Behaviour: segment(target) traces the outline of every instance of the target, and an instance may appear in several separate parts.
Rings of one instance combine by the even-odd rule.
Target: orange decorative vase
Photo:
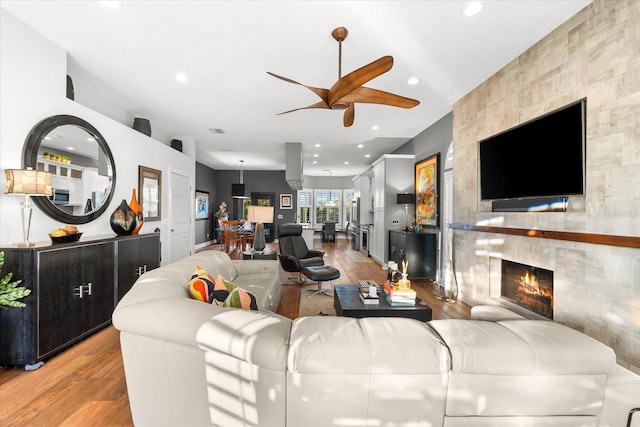
[[[130,234],[138,234],[143,224],[143,212],[142,208],[138,202],[137,195],[135,187],[132,192],[132,198],[129,204],[130,207],[134,212],[136,216],[137,224],[132,233]]]

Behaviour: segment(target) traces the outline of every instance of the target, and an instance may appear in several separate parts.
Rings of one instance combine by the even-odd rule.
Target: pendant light
[[[240,160],[241,165],[240,174],[240,184],[232,184],[232,197],[239,199],[249,199],[250,197],[245,186],[243,182],[243,168],[244,160]]]
[[[333,202],[332,197],[332,173],[333,172],[329,171],[330,178],[330,182],[329,199],[325,206],[334,207],[336,206],[335,202]]]

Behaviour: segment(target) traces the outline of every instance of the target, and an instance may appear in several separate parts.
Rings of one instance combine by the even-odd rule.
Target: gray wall
[[[204,191],[209,193],[209,218],[205,220],[195,220],[195,243],[196,245],[211,241],[215,238],[213,231],[215,225],[215,221],[214,213],[217,211],[219,203],[216,203],[215,181],[216,182],[214,170],[200,163],[196,162],[196,175],[195,190],[200,191]]]

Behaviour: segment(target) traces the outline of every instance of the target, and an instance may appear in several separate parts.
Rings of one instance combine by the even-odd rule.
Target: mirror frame
[[[116,182],[116,171],[115,162],[111,151],[106,141],[97,129],[85,120],[75,116],[69,115],[56,115],[44,119],[32,128],[25,141],[23,148],[23,168],[31,167],[37,169],[38,154],[42,139],[57,127],[65,125],[74,125],[84,130],[93,137],[105,154],[112,167],[112,173],[110,190],[102,205],[97,209],[85,215],[74,215],[64,212],[57,208],[49,198],[45,197],[35,197],[31,198],[32,202],[51,218],[69,224],[84,224],[92,221],[96,219],[106,211],[114,195]]]

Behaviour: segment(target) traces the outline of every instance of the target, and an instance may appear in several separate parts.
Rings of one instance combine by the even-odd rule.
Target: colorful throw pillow
[[[189,282],[189,291],[191,297],[197,300],[209,303],[213,302],[215,291],[215,281],[212,276],[199,266],[197,266]]]
[[[222,307],[231,307],[254,310],[258,310],[256,299],[254,295],[234,285],[233,283],[226,280],[219,275],[218,275],[215,285],[216,289],[222,289],[223,287],[229,292],[222,302]],[[216,296],[216,301],[219,301]]]

